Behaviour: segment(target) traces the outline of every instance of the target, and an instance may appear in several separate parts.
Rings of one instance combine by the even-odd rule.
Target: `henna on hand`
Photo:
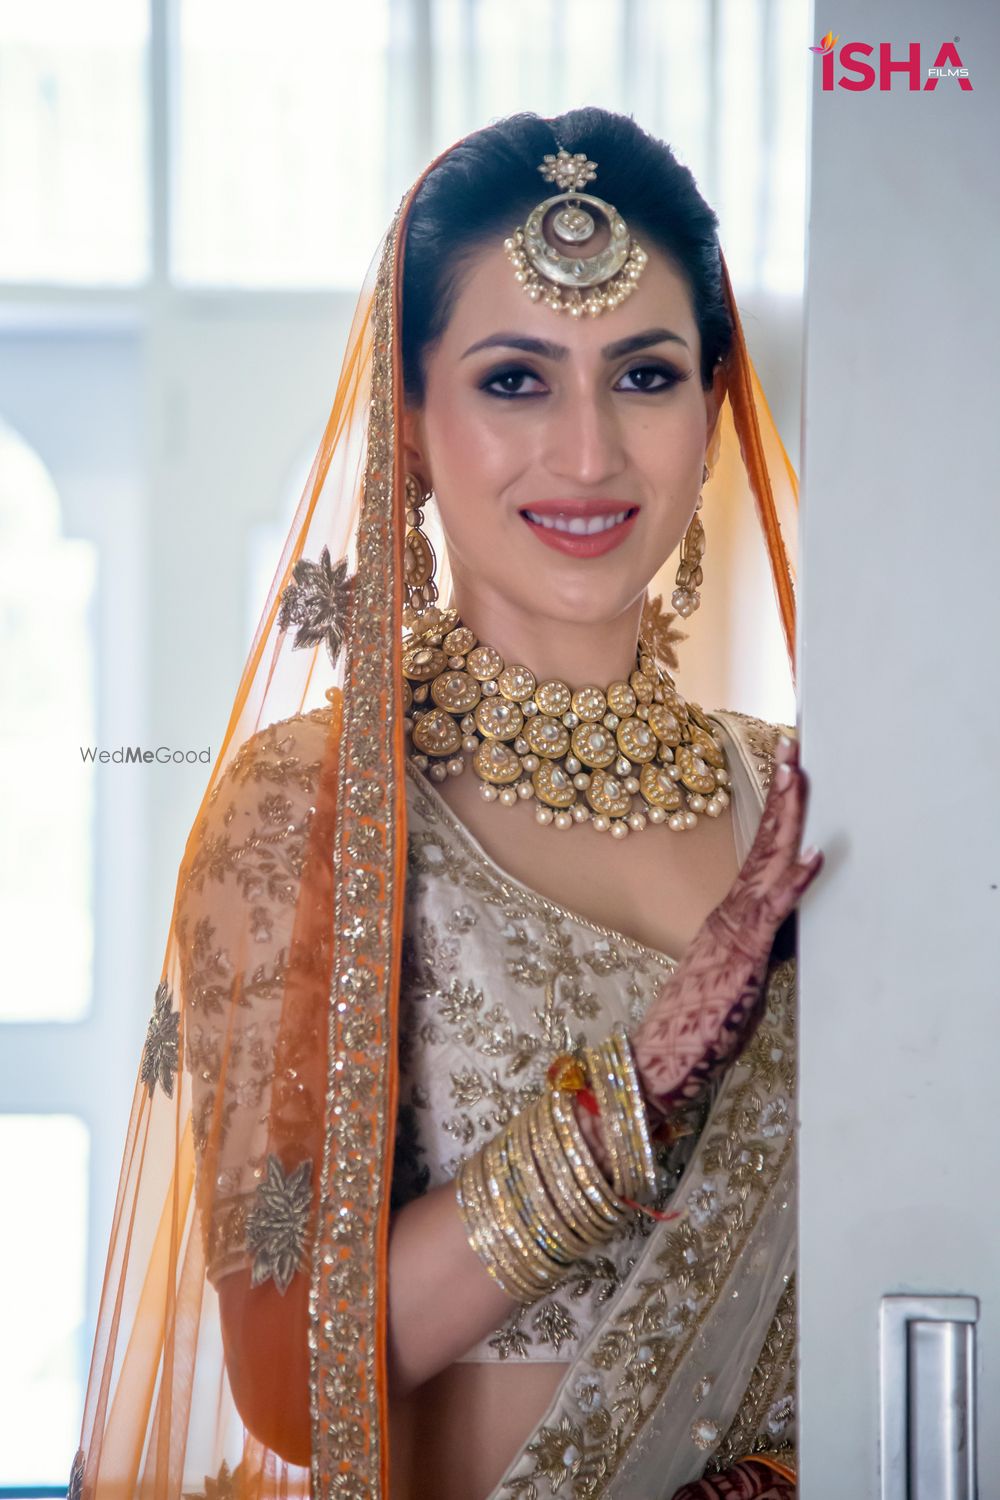
[[[738,1056],[750,1039],[763,1013],[768,962],[777,932],[823,865],[818,850],[798,855],[807,799],[807,780],[798,765],[797,744],[790,742],[778,748],[779,767],[772,781],[754,843],[729,893],[706,919],[686,953],[631,1036],[638,1072],[654,1121],[701,1094],[720,1069]]]

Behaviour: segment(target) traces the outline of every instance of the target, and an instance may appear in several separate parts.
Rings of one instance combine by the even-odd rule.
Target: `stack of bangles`
[[[464,1162],[456,1177],[456,1198],[471,1246],[499,1286],[511,1297],[528,1305],[564,1281],[573,1263],[593,1247],[603,1245],[634,1221],[634,1211],[655,1199],[658,1184],[648,1117],[625,1027],[619,1025],[601,1045],[583,1048],[580,1057],[562,1054],[548,1069],[549,1088],[480,1151]],[[573,1099],[576,1093],[601,1120],[612,1173],[610,1186],[578,1126]]]

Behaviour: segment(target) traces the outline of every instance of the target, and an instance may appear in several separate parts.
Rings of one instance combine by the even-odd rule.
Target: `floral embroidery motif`
[[[584,1372],[577,1376],[572,1385],[572,1394],[577,1405],[583,1414],[591,1416],[602,1408],[605,1400],[603,1387],[599,1378],[591,1372]]]
[[[311,647],[321,643],[326,645],[331,664],[335,666],[343,644],[346,616],[350,598],[352,580],[347,577],[348,562],[346,556],[332,566],[328,547],[323,546],[318,563],[301,557],[293,566],[293,581],[283,591],[277,622],[279,630],[285,631],[291,623],[298,625],[293,648]]]
[[[543,1301],[534,1313],[531,1322],[532,1328],[537,1334],[541,1343],[551,1345],[558,1353],[564,1344],[573,1338],[578,1332],[578,1325],[573,1316],[556,1301]]]
[[[557,1493],[568,1480],[573,1481],[580,1475],[585,1463],[584,1451],[585,1439],[581,1427],[568,1417],[563,1417],[557,1427],[542,1427],[537,1438],[528,1445],[527,1451],[535,1460],[537,1474],[548,1481],[551,1492]],[[530,1489],[525,1486],[520,1493],[536,1494],[533,1484]]]
[[[242,1464],[238,1464],[235,1471],[230,1471],[228,1464],[224,1460],[215,1479],[205,1475],[205,1489],[196,1493],[184,1492],[182,1500],[241,1500],[244,1490],[244,1480]]]
[[[499,1357],[502,1361],[512,1357],[527,1357],[532,1341],[529,1335],[522,1326],[526,1313],[524,1309],[519,1309],[489,1339],[489,1346],[497,1351]]]
[[[674,644],[688,639],[686,633],[673,628],[673,622],[678,619],[677,614],[669,611],[664,614],[662,595],[652,597],[647,593],[643,606],[640,628],[640,638],[648,644],[655,659],[669,670],[677,670],[680,664]]]
[[[739,1409],[720,1447],[708,1467],[713,1470],[722,1469],[751,1453],[783,1453],[795,1442],[796,1324],[795,1279],[792,1275],[779,1303]]]
[[[721,1435],[721,1431],[717,1423],[708,1418],[699,1418],[692,1424],[691,1435],[696,1446],[706,1451],[712,1448]]]
[[[254,1204],[246,1219],[246,1244],[253,1257],[251,1285],[256,1286],[271,1278],[283,1296],[304,1258],[312,1196],[311,1179],[313,1163],[308,1158],[286,1174],[276,1156],[268,1155],[267,1176],[258,1188]]]
[[[172,1009],[173,998],[166,980],[161,980],[156,990],[153,1013],[149,1021],[141,1060],[140,1075],[151,1099],[158,1082],[169,1099],[173,1097],[174,1080],[179,1066],[179,1031],[180,1013]]]
[[[85,1456],[82,1448],[77,1451],[74,1457],[67,1489],[67,1500],[82,1500]]]

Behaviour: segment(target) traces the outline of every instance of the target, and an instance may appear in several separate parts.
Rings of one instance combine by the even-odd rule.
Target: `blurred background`
[[[359,6],[307,0],[0,0],[0,823],[0,1135],[5,1225],[0,1250],[0,1495],[65,1484],[73,1453],[132,1088],[161,961],[178,862],[209,771],[206,762],[93,766],[85,750],[136,745],[215,754],[265,592],[328,414],[355,295],[398,199],[432,155],[470,130],[521,108],[548,114],[589,103],[624,111],[670,143],[716,211],[749,345],[793,464],[798,468],[810,26],[810,0],[367,0]],[[773,697],[765,674],[754,702],[703,701],[786,719],[795,707]]]

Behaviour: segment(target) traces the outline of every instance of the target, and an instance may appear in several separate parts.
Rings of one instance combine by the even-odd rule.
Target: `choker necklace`
[[[618,838],[661,822],[677,833],[695,827],[700,813],[717,818],[730,803],[724,750],[713,726],[698,705],[684,701],[670,676],[639,643],[636,667],[627,680],[615,681],[605,690],[589,685],[574,691],[560,679],[541,682],[523,665],[507,665],[498,651],[480,642],[450,609],[433,625],[404,639],[403,659],[405,724],[413,764],[438,782],[463,772],[468,754],[484,799],[508,805],[534,798],[537,821],[563,830],[583,821]]]

